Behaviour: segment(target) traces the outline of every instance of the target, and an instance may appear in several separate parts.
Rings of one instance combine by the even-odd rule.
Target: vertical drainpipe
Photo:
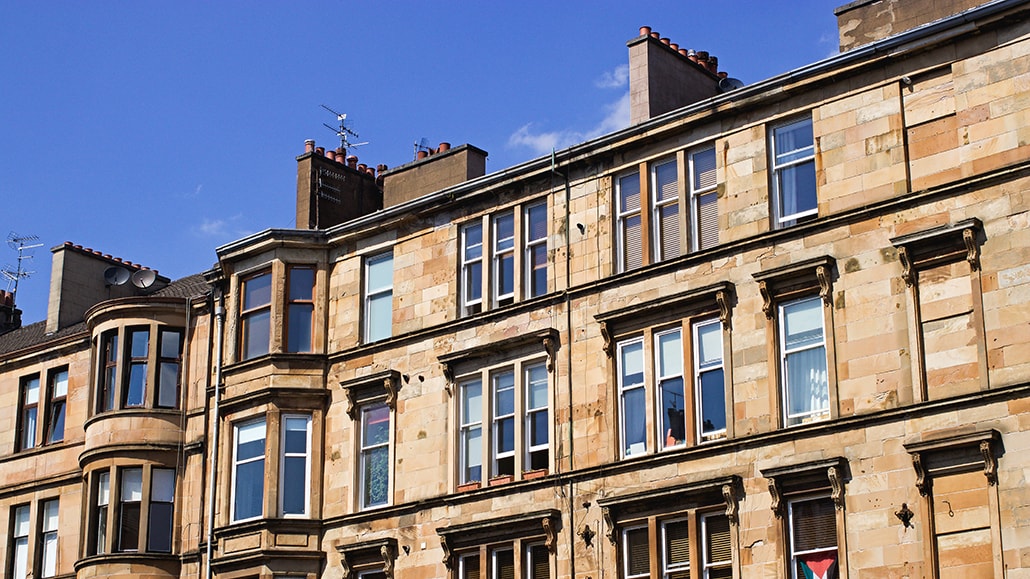
[[[570,290],[572,285],[571,266],[571,191],[569,179],[569,168],[567,164],[563,174],[565,191],[565,234],[566,286],[564,295],[568,341],[566,349],[567,363],[568,411],[568,432],[569,472],[574,471],[573,398],[572,365],[573,359],[572,355],[573,333]],[[574,516],[575,506],[573,477],[570,476],[568,493],[569,517],[570,577],[575,578],[576,574],[575,557],[575,529]]]
[[[208,488],[208,506],[205,575],[207,579],[212,577],[211,563],[215,508],[215,483],[217,468],[217,456],[220,422],[219,407],[222,377],[222,365],[224,334],[224,321],[225,317],[223,296],[220,287],[214,290],[215,334],[214,399],[212,413],[212,419],[211,436],[208,447],[209,453]]]

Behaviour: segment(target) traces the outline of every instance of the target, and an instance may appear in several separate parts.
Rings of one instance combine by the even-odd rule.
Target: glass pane
[[[817,209],[816,187],[814,161],[809,161],[780,169],[777,176],[780,194],[780,199],[782,211],[782,218],[786,219],[796,214]]]
[[[646,451],[646,428],[645,397],[643,388],[638,388],[623,393],[623,414],[625,447],[623,452],[628,456]]]
[[[154,468],[151,474],[151,501],[166,502],[173,502],[174,498],[175,478],[176,471],[173,469]]]
[[[142,406],[144,402],[146,382],[147,378],[147,363],[135,363],[130,365],[129,377],[125,400],[125,406]]]
[[[510,371],[494,375],[494,414],[497,416],[509,415],[514,413],[515,405],[514,373]]]
[[[785,346],[787,350],[791,350],[808,345],[818,344],[822,342],[823,336],[823,313],[820,298],[813,298],[791,303],[783,306],[783,315]]]
[[[508,213],[496,217],[494,226],[495,228],[495,251],[501,251],[514,248],[514,213]]]
[[[54,531],[58,529],[59,500],[50,500],[43,503],[43,531]]]
[[[368,270],[367,275],[367,285],[369,293],[373,293],[388,288],[392,287],[393,277],[393,255],[390,253],[370,258],[367,263]]]
[[[13,542],[14,548],[13,565],[14,577],[19,578],[28,577],[27,573],[28,567],[28,541],[27,537],[17,539]]]
[[[368,341],[374,341],[390,337],[392,332],[392,292],[387,292],[370,298],[368,304],[369,309],[368,314]]]
[[[650,563],[648,539],[648,532],[647,528],[637,528],[624,531],[624,550],[623,555],[626,572],[626,577],[648,577],[650,572]]]
[[[264,459],[246,463],[237,465],[236,470],[236,478],[234,492],[234,520],[241,520],[262,516],[264,469]]]
[[[697,216],[698,222],[696,226],[699,232],[697,236],[699,250],[707,249],[718,245],[719,241],[717,194],[713,192],[697,197]]]
[[[684,443],[686,426],[685,419],[685,399],[682,378],[673,378],[662,381],[661,386],[661,393],[662,413],[660,418],[662,425],[663,447],[674,446]]]
[[[793,123],[775,128],[774,132],[775,152],[777,163],[781,164],[813,153],[804,149],[813,148],[813,132],[811,119],[803,119]]]
[[[63,397],[67,395],[68,377],[68,370],[58,371],[54,376],[53,385],[53,392],[51,396],[54,398],[59,397]]]
[[[681,237],[679,217],[679,205],[675,202],[661,207],[659,212],[660,228],[660,244],[659,248],[661,255],[661,259],[669,259],[681,255]]]
[[[288,417],[285,419],[284,446],[284,452],[306,454],[307,450],[307,435],[310,418],[306,417]]]
[[[514,579],[514,553],[512,549],[498,549],[493,552],[493,567],[491,575],[491,579]]]
[[[624,389],[630,386],[643,383],[643,345],[642,341],[635,341],[623,345],[620,349],[621,385]]]
[[[705,561],[708,565],[720,563],[732,561],[732,549],[730,524],[727,516],[720,514],[714,514],[704,517],[705,537]]]
[[[142,500],[142,468],[129,468],[122,470],[121,479],[120,498],[121,502],[138,502]]]
[[[526,369],[527,393],[527,405],[529,409],[545,408],[548,404],[547,397],[547,383],[548,379],[546,366],[541,364],[531,366]]]
[[[119,508],[118,527],[118,549],[121,551],[135,551],[139,549],[139,537],[140,525],[141,503],[137,502],[127,503],[122,502]]]
[[[155,552],[171,552],[173,516],[174,506],[170,503],[151,503],[149,510],[148,527],[148,533],[147,550]]]
[[[25,410],[23,415],[22,438],[21,449],[33,448],[36,444],[37,418],[38,408],[34,407]]]
[[[625,213],[640,209],[640,179],[637,173],[636,173],[619,178],[619,213]]]
[[[464,472],[463,482],[478,481],[482,481],[482,435],[481,428],[477,427],[464,431],[464,439],[463,457],[466,462]]]
[[[266,310],[255,313],[244,318],[243,322],[244,344],[244,358],[248,359],[267,354],[269,350],[270,332],[270,312]]]
[[[497,264],[497,274],[496,287],[497,295],[504,296],[513,293],[514,289],[514,255],[508,252],[499,258]]]
[[[701,404],[701,420],[702,436],[724,430],[726,425],[725,388],[723,369],[718,369],[702,372],[700,376]]]
[[[149,330],[133,330],[130,335],[130,355],[134,358],[142,358],[147,356],[149,348]]]
[[[723,353],[722,348],[722,329],[721,322],[701,324],[696,326],[696,334],[698,354],[698,364],[702,367],[715,364],[721,364],[722,357]]]
[[[181,334],[177,331],[170,331],[162,330],[160,336],[160,357],[176,359],[180,358],[181,346],[180,348]]]
[[[482,295],[482,266],[481,262],[476,262],[466,265],[466,285],[465,289],[466,297],[466,302],[473,302],[481,299]]]
[[[109,504],[110,496],[110,474],[107,472],[102,472],[98,478],[98,490],[97,505],[105,505]]]
[[[38,404],[40,392],[40,382],[38,378],[33,378],[25,382],[24,404],[29,405]]]
[[[680,520],[663,523],[664,543],[665,571],[689,566],[690,562],[689,543],[689,526],[687,520]]]
[[[622,238],[623,244],[623,252],[622,259],[625,270],[635,269],[642,265],[641,217],[637,214],[626,218],[623,222]]]
[[[671,161],[655,166],[654,170],[655,188],[655,201],[664,201],[678,198],[677,183],[677,166],[675,161]]]
[[[45,578],[54,577],[56,574],[57,552],[57,542],[58,538],[56,530],[45,533],[42,538],[42,544],[41,577]]]
[[[464,258],[466,262],[477,259],[482,257],[482,224],[468,225],[464,229]]]
[[[289,271],[289,301],[312,301],[315,273],[314,269],[308,268],[291,268]]]
[[[514,418],[508,418],[494,422],[496,426],[495,437],[495,442],[498,455],[499,454],[513,451],[515,444],[515,422]]]
[[[363,423],[362,427],[363,445],[365,447],[389,443],[389,431],[390,409],[384,404],[367,407],[363,413]]]
[[[545,545],[531,545],[528,552],[529,556],[529,575],[528,579],[550,579],[549,551]]]
[[[544,239],[547,234],[547,209],[545,204],[541,203],[527,208],[527,240],[530,241]]]
[[[531,414],[529,422],[530,438],[530,446],[535,447],[548,444],[549,434],[549,423],[547,411],[538,411]]]
[[[283,490],[282,502],[284,514],[304,514],[306,510],[307,468],[307,456],[288,456],[283,459],[283,482],[282,486]]]
[[[117,361],[118,355],[118,335],[113,331],[105,338],[106,342],[106,358],[108,362],[113,362]]]
[[[27,536],[29,533],[30,509],[28,505],[15,508],[14,521],[14,536],[17,537]]]
[[[547,249],[546,244],[538,244],[529,248],[530,286],[529,296],[533,297],[546,294],[547,284]]]
[[[482,389],[479,381],[475,381],[467,383],[462,386],[463,399],[462,410],[462,424],[468,424],[482,422]]]
[[[157,403],[159,407],[172,408],[177,407],[179,372],[179,364],[176,362],[162,362],[160,365],[158,399]]]
[[[785,365],[786,372],[788,416],[797,416],[817,413],[829,409],[829,403],[825,348],[819,347],[787,355]]]
[[[681,333],[677,331],[659,334],[656,338],[658,354],[659,354],[658,368],[659,376],[664,377],[678,375],[682,375],[682,348]]]
[[[237,429],[237,447],[236,460],[241,461],[261,456],[263,456],[265,447],[265,424],[264,420],[238,426]]]
[[[312,352],[312,328],[313,304],[305,303],[294,304],[290,304],[288,309],[287,348],[288,352]]]
[[[716,168],[716,156],[714,148],[708,148],[691,154],[691,159],[693,172],[692,185],[692,191],[695,192],[708,189],[717,185]]]
[[[790,505],[791,509],[792,537],[795,553],[821,549],[828,549],[837,547],[835,507],[832,500],[828,496],[815,499],[791,501]]]
[[[469,555],[464,555],[460,557],[460,570],[459,568],[460,579],[480,579],[481,574],[480,569],[480,557],[476,554],[471,554]]]
[[[363,502],[365,506],[385,505],[388,501],[389,468],[387,447],[380,447],[365,453],[363,468],[364,487],[363,492]]]
[[[244,282],[244,286],[243,293],[244,297],[243,304],[243,309],[248,310],[259,306],[266,305],[271,303],[271,274],[267,273],[249,279]]]

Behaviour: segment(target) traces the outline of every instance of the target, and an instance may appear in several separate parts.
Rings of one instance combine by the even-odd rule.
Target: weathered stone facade
[[[791,73],[675,108],[631,127],[507,171],[475,178],[414,198],[385,191],[386,209],[322,229],[269,230],[217,249],[218,263],[206,276],[99,303],[85,312],[84,323],[46,335],[30,326],[0,336],[0,513],[11,513],[0,542],[10,574],[23,536],[28,566],[40,577],[53,546],[57,575],[92,577],[480,577],[733,577],[795,577],[803,567],[835,577],[1030,577],[1024,450],[1030,447],[1030,46],[1030,3],[1002,0],[899,34]],[[68,369],[63,441],[44,444],[53,404],[49,376]],[[25,446],[26,385],[39,376],[38,441]],[[643,34],[629,50],[678,58],[661,40]],[[403,176],[431,172],[434,161],[459,162],[452,152],[397,169]],[[60,500],[55,543],[47,543],[46,501]],[[165,514],[162,480],[174,468],[174,516]],[[165,399],[165,370],[178,372],[174,396]],[[170,332],[181,337],[182,349],[163,349]],[[310,150],[297,160],[312,176]],[[144,332],[151,348],[136,352]]]

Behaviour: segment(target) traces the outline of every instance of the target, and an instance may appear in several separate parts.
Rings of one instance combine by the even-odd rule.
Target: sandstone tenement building
[[[723,78],[710,55],[684,50],[645,27],[629,44],[632,126],[496,173],[485,174],[485,151],[469,145],[442,147],[402,167],[370,169],[310,141],[298,159],[297,229],[270,229],[219,248],[213,269],[178,281],[79,245],[55,247],[47,321],[22,326],[13,299],[0,294],[0,555],[3,577],[402,578],[843,578],[1030,577],[1030,122],[1030,1],[859,0],[838,9],[841,54],[746,87]]]

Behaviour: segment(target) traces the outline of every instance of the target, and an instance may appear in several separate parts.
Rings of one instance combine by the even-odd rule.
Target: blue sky
[[[756,1],[428,2],[93,2],[0,0],[0,234],[36,235],[42,245],[25,266],[36,273],[19,283],[18,300],[25,324],[45,319],[52,247],[70,241],[152,267],[172,279],[209,269],[217,246],[269,227],[294,228],[295,161],[308,137],[329,148],[339,142],[323,124],[337,122],[320,104],[347,114],[349,126],[368,144],[354,151],[364,164],[397,166],[413,159],[415,142],[472,144],[489,152],[487,171],[493,172],[628,125],[627,43],[646,24],[682,47],[708,51],[719,58],[721,69],[750,84],[822,59],[837,51],[835,0]],[[15,265],[17,252],[0,243],[0,266]]]

